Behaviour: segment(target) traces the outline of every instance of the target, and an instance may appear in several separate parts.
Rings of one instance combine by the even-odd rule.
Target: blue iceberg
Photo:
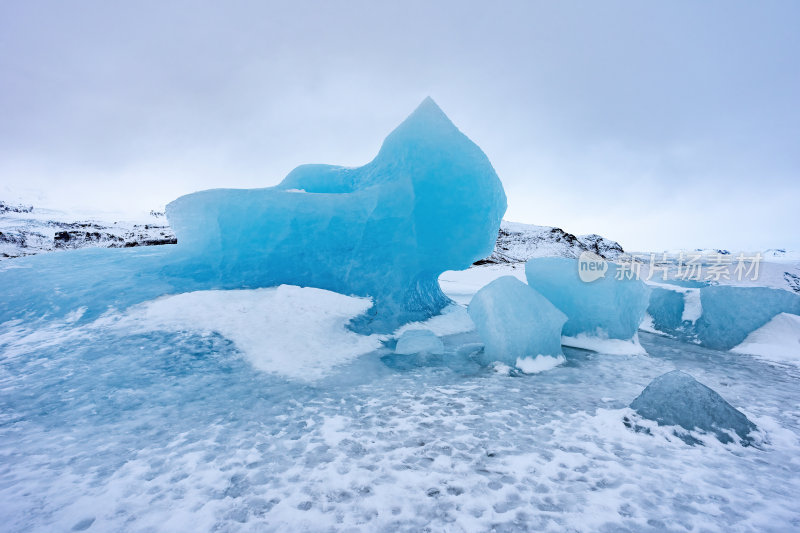
[[[745,445],[753,443],[750,434],[758,428],[742,413],[732,406],[713,390],[695,380],[691,375],[675,370],[655,378],[629,406],[642,417],[656,422],[660,425],[679,426],[688,431],[698,429],[712,433],[723,443],[728,443],[734,440],[730,433],[735,433]],[[695,444],[697,440],[687,435],[679,435],[686,443]]]
[[[526,265],[526,277],[529,285],[541,294],[567,315],[568,319],[563,329],[563,335],[570,337],[593,336],[610,339],[629,340],[634,338],[648,306],[650,289],[641,281],[634,279],[615,280],[617,266],[609,262],[604,276],[589,282],[582,281],[579,276],[578,261],[574,259],[555,257],[529,259]]]
[[[513,366],[517,364],[517,359],[529,357],[535,358],[540,355],[551,356],[562,356],[561,333],[567,317],[543,296],[533,289],[513,276],[504,276],[495,280],[479,290],[474,296],[469,304],[468,311],[484,344],[483,363],[488,364],[497,361]]]
[[[91,250],[25,258],[0,272],[0,321],[31,315],[62,316],[79,307],[86,307],[85,317],[95,316],[110,307],[125,307],[157,296],[204,289],[258,288],[283,284],[318,287],[345,294],[372,297],[375,305],[354,328],[366,331],[388,331],[405,322],[427,318],[450,303],[439,287],[438,277],[444,270],[463,269],[492,252],[506,203],[503,187],[485,154],[453,125],[430,97],[387,137],[374,161],[357,168],[323,165],[301,165],[275,187],[247,190],[218,189],[199,192],[178,198],[167,206],[167,214],[179,244],[157,250]]]
[[[743,342],[747,335],[768,323],[772,318],[781,313],[800,315],[800,295],[783,290],[760,287],[711,286],[700,289],[700,297],[702,308],[702,313],[695,326],[697,339],[703,346],[723,350],[728,350]]]

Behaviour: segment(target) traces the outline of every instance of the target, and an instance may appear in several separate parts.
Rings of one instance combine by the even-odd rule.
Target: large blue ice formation
[[[498,361],[514,366],[518,358],[533,357],[540,355],[561,356],[561,331],[567,317],[543,296],[533,289],[513,276],[503,276],[483,287],[474,295],[468,307],[468,311],[484,344],[483,363],[488,364]]]
[[[763,326],[779,313],[786,313],[800,315],[800,295],[778,289],[759,287],[711,286],[700,289],[702,313],[695,326],[698,341],[703,345],[714,349],[727,350],[743,342],[748,334]]]
[[[382,320],[391,325],[437,313],[448,301],[438,285],[438,275],[448,269],[464,269],[492,252],[507,202],[501,183],[485,154],[453,125],[432,99],[427,98],[406,120],[387,137],[375,159],[363,167],[353,168],[325,165],[304,165],[295,169],[276,187],[253,190],[208,190],[181,197],[167,206],[167,214],[178,238],[178,247],[205,277],[235,277],[250,285],[265,286],[280,284],[309,285],[347,294],[372,296]]]
[[[529,285],[541,294],[567,315],[568,319],[563,329],[563,335],[573,337],[581,335],[597,336],[625,340],[632,339],[637,332],[648,305],[650,289],[641,281],[634,279],[615,280],[617,266],[609,262],[605,276],[590,282],[580,280],[577,260],[557,257],[546,257],[530,259],[526,265],[526,277]]]
[[[733,407],[713,390],[697,381],[691,376],[683,372],[675,370],[655,378],[630,405],[641,417],[655,421],[660,425],[679,426],[687,430],[698,429],[712,433],[724,444],[733,440],[728,431],[736,433],[745,445],[753,442],[748,435],[757,428],[745,415]],[[683,439],[690,443],[697,442],[690,437],[683,435]]]
[[[28,315],[63,315],[79,307],[87,307],[86,317],[96,316],[111,306],[119,308],[165,294],[204,289],[252,288],[288,284],[317,287],[348,294],[373,297],[375,304],[358,328],[384,332],[403,322],[427,318],[449,303],[438,285],[438,274],[449,269],[463,269],[491,253],[507,203],[502,185],[485,154],[453,125],[430,97],[387,137],[374,161],[357,168],[322,165],[301,165],[275,187],[247,190],[219,189],[199,192],[179,198],[168,205],[167,214],[179,244],[155,250],[91,250],[25,258],[0,271],[0,321]]]

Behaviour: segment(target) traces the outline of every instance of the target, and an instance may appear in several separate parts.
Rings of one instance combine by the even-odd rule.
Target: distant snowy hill
[[[11,205],[0,201],[0,260],[51,251],[89,247],[127,247],[172,244],[176,242],[175,236],[167,224],[163,213],[152,212],[141,217],[144,220],[106,222],[101,218],[109,215],[97,214],[68,214],[60,211],[22,205]]]
[[[558,228],[509,222],[504,220],[501,224],[496,246],[493,253],[489,258],[476,262],[476,264],[495,264],[524,262],[533,257],[558,256],[562,257],[577,258],[583,251],[591,251],[607,259],[613,260],[624,252],[622,248],[618,243],[595,234],[576,236]]]

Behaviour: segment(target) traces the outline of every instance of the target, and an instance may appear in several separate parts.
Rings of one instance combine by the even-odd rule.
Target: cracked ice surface
[[[797,367],[769,366],[753,358],[703,348],[647,334],[640,339],[650,356],[610,356],[565,348],[566,364],[537,375],[502,375],[476,364],[462,347],[477,340],[473,332],[445,337],[446,354],[426,365],[398,368],[386,347],[357,358],[314,384],[286,380],[274,374],[255,371],[231,342],[216,334],[170,331],[133,332],[117,328],[73,331],[68,323],[21,340],[26,331],[21,324],[0,325],[0,513],[5,531],[176,531],[190,526],[195,531],[377,530],[400,529],[595,531],[732,530],[786,531],[800,527],[796,498],[800,490],[800,408]],[[766,432],[759,447],[722,446],[714,437],[700,436],[705,445],[689,447],[665,428],[652,427],[653,436],[627,430],[621,420],[632,412],[625,407],[653,378],[675,368],[686,371],[718,392]]]

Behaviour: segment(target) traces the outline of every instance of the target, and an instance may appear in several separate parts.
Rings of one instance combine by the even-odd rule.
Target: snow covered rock
[[[602,339],[633,341],[648,305],[650,289],[643,282],[633,279],[615,279],[618,266],[609,263],[605,276],[590,282],[580,280],[577,260],[563,258],[549,257],[532,259],[527,262],[525,274],[529,284],[569,317],[563,329],[563,336],[576,338],[595,337]]]
[[[180,198],[167,205],[167,216],[177,236],[179,251],[187,257],[187,270],[206,279],[225,279],[249,286],[270,286],[282,283],[318,287],[346,294],[374,297],[375,307],[362,325],[363,329],[388,331],[404,322],[426,318],[441,310],[449,301],[441,291],[437,279],[444,270],[465,268],[491,253],[506,205],[504,190],[486,155],[451,123],[438,106],[429,97],[385,140],[375,160],[359,168],[324,165],[304,165],[295,169],[276,187],[248,190],[219,189],[198,192]]]
[[[745,415],[733,407],[712,389],[700,383],[687,373],[676,370],[662,375],[654,379],[630,405],[640,416],[666,426],[679,426],[688,431],[698,429],[712,433],[723,443],[728,443],[734,440],[729,432],[735,433],[745,445],[753,443],[749,434],[758,428]],[[696,439],[686,435],[678,435],[689,444],[697,443]]]
[[[772,318],[781,313],[800,315],[800,295],[784,290],[760,287],[710,286],[700,289],[700,297],[702,308],[702,314],[696,324],[696,333],[698,341],[703,345],[715,349],[728,350],[742,343],[749,334],[767,324]]]
[[[582,252],[590,251],[606,259],[614,259],[624,252],[622,248],[618,243],[595,234],[576,236],[558,228],[517,223],[504,220],[501,224],[495,248],[491,256],[476,262],[476,264],[513,263],[523,262],[535,257],[559,257],[578,258]]]
[[[504,276],[493,281],[478,291],[470,302],[468,311],[484,344],[483,363],[490,364],[496,360],[511,366],[516,365],[519,359],[534,358],[541,355],[563,357],[561,347],[561,331],[567,317],[543,296],[533,289],[513,276]]]
[[[422,353],[437,354],[442,354],[444,351],[444,346],[440,338],[429,330],[420,329],[403,331],[397,342],[395,350],[396,354],[406,355]]]

